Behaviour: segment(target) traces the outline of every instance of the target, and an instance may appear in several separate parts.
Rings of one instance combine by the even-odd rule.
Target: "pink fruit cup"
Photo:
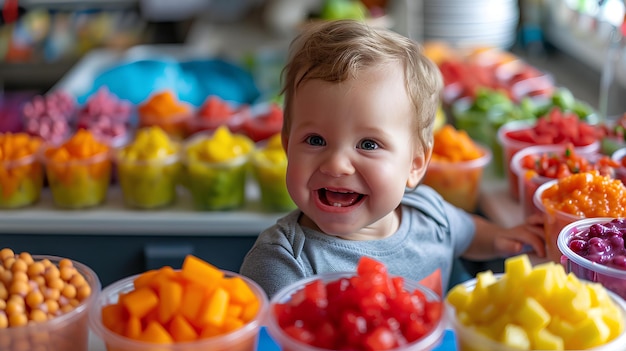
[[[600,283],[609,290],[626,299],[626,252],[623,235],[626,231],[626,223],[624,219],[616,219],[608,217],[597,217],[578,220],[565,226],[559,234],[557,243],[559,249],[562,254],[561,261],[567,272],[571,272],[581,279]]]

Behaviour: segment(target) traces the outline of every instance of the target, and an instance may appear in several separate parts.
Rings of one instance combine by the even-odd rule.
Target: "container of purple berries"
[[[575,274],[578,278],[602,284],[606,288],[626,299],[626,250],[624,242],[624,235],[626,231],[626,218],[616,218],[600,217],[582,219],[571,223],[562,229],[557,240],[558,247],[562,254],[561,263],[567,272]]]

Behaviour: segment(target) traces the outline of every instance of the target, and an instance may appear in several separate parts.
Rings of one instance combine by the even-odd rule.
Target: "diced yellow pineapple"
[[[600,303],[608,297],[608,295],[602,285],[598,283],[590,283],[592,282],[585,284],[586,287],[590,294],[591,302],[592,306],[599,306]]]
[[[515,256],[507,258],[504,263],[504,269],[506,274],[520,280],[524,279],[532,270],[532,265],[529,258],[525,253],[521,255]]]
[[[549,324],[551,317],[550,315],[537,300],[531,297],[526,297],[515,313],[514,320],[517,324],[523,327],[527,330],[536,330],[545,328]]]
[[[531,346],[529,338],[524,328],[514,324],[509,324],[505,326],[505,327],[500,340],[502,343],[508,346],[522,350],[530,350]]]
[[[447,302],[457,310],[457,314],[459,310],[460,311],[465,310],[469,304],[469,303],[472,298],[472,292],[468,290],[466,286],[462,284],[459,284],[450,289],[446,297]]]
[[[568,320],[564,319],[559,316],[552,316],[551,320],[547,327],[547,329],[555,335],[559,336],[565,340],[569,340],[575,331],[574,325],[570,322]]]
[[[610,329],[603,320],[602,318],[591,314],[590,316],[574,326],[575,331],[570,340],[565,340],[567,348],[578,350],[586,349],[605,344],[608,340],[611,333]]]
[[[564,339],[554,334],[549,330],[544,328],[528,333],[534,350],[564,350]]]
[[[541,300],[546,300],[551,296],[554,286],[553,270],[555,265],[553,262],[546,263],[535,266],[525,279],[524,286],[528,294],[534,297],[540,297]]]
[[[613,309],[615,310],[609,311],[605,310],[601,317],[606,325],[610,330],[610,335],[608,339],[612,340],[621,334],[624,330],[624,318],[621,312],[618,308]]]

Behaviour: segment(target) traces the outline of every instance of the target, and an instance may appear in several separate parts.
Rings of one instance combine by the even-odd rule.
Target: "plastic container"
[[[205,138],[211,138],[208,134],[200,133],[188,140],[183,147],[182,157],[183,169],[183,183],[188,189],[192,197],[194,208],[203,211],[210,211],[233,210],[241,208],[245,205],[246,183],[251,152],[239,156],[223,162],[209,162],[189,157],[189,150],[197,143],[203,142]],[[238,137],[246,138],[246,143],[250,143],[250,150],[254,150],[254,144],[246,136],[240,135]]]
[[[355,276],[355,273],[347,272],[334,272],[321,274],[306,278],[282,288],[270,301],[270,305],[267,323],[267,331],[280,348],[284,351],[330,351],[324,349],[305,344],[294,339],[284,332],[277,322],[274,312],[274,306],[279,303],[283,303],[291,299],[294,293],[300,290],[306,285],[311,282],[320,279],[325,283],[335,281],[341,278]],[[390,351],[427,351],[435,349],[442,341],[446,325],[446,321],[442,314],[442,317],[437,325],[433,328],[431,332],[420,339],[407,345],[389,350]],[[423,293],[428,301],[441,301],[441,297],[433,291],[416,282],[404,279],[404,286],[406,290],[412,291],[418,289]]]
[[[257,351],[258,339],[261,326],[264,322],[267,313],[268,303],[267,295],[255,282],[246,277],[233,272],[223,271],[226,276],[236,276],[242,278],[251,288],[261,303],[257,317],[247,324],[236,330],[229,333],[196,341],[167,344],[158,344],[139,341],[120,335],[110,330],[103,325],[101,319],[101,307],[118,302],[119,293],[124,293],[134,290],[133,280],[140,275],[127,277],[115,282],[103,289],[101,294],[91,307],[89,314],[89,326],[96,336],[102,339],[108,351],[199,351]]]
[[[36,155],[34,154],[15,160],[8,160],[0,161],[0,208],[8,209],[25,207],[34,204],[39,200],[43,184],[43,167]]]
[[[188,123],[193,117],[193,112],[191,112],[165,116],[160,116],[143,114],[139,114],[139,119],[138,128],[153,126],[160,126],[172,139],[180,141],[184,139],[189,135],[188,130]]]
[[[557,239],[562,229],[569,224],[582,218],[580,217],[560,211],[547,211],[541,200],[541,196],[544,190],[558,183],[558,178],[544,183],[538,187],[533,196],[533,202],[536,208],[543,214],[544,220],[544,229],[546,248],[546,258],[558,263],[560,261],[561,253],[557,245]]]
[[[106,199],[112,172],[112,164],[110,152],[103,152],[91,157],[84,159],[69,160],[65,162],[56,162],[45,157],[45,152],[43,152],[43,161],[45,166],[48,183],[51,191],[54,204],[60,208],[76,209],[92,207],[102,204]]]
[[[251,156],[251,167],[254,178],[259,186],[261,198],[261,205],[263,210],[271,212],[282,212],[291,210],[296,208],[295,204],[288,192],[286,185],[287,158],[280,142],[280,136],[276,135],[267,142],[258,146]]]
[[[473,212],[477,209],[477,205],[480,192],[480,188],[485,167],[492,161],[492,152],[485,147],[477,145],[482,151],[483,156],[477,159],[461,162],[443,162],[431,160],[429,164],[422,183],[435,189],[446,200],[452,204],[469,212]]]
[[[526,147],[515,153],[511,159],[510,168],[518,181],[517,185],[520,202],[523,213],[523,219],[531,215],[541,213],[541,211],[533,204],[533,195],[539,186],[547,182],[557,178],[548,177],[536,174],[536,172],[527,173],[528,169],[522,167],[522,160],[527,156],[531,155],[539,157],[546,154],[563,155],[565,151],[566,145],[562,144],[554,144],[550,145],[538,145]],[[598,160],[603,155],[595,154],[589,155],[583,157],[592,164]],[[576,156],[580,156],[575,149],[574,152]]]
[[[520,351],[516,348],[507,347],[477,332],[474,328],[463,325],[456,317],[455,309],[446,302],[446,315],[448,323],[451,325],[455,333],[459,347],[458,351]],[[626,342],[626,328],[622,334],[603,346],[587,349],[591,351],[622,351]],[[626,322],[626,301],[610,291],[607,292],[619,307]],[[476,283],[476,279],[472,279],[464,283],[469,289],[475,287]]]
[[[626,300],[626,270],[622,270],[597,263],[590,260],[574,252],[569,246],[573,234],[587,229],[592,225],[597,223],[602,224],[609,222],[614,218],[604,217],[597,217],[578,220],[565,226],[559,234],[557,243],[559,249],[562,254],[561,263],[565,268],[567,272],[572,272],[581,279],[601,283],[604,287],[618,295]]]
[[[98,298],[101,288],[100,280],[94,271],[82,263],[72,261],[75,268],[85,278],[91,289],[91,295],[69,312],[44,322],[29,324],[25,326],[0,329],[0,349],[4,351],[47,350],[59,350],[88,351],[89,347],[88,313],[90,308]],[[31,255],[36,261],[47,259],[57,266],[63,258],[55,256],[39,255]]]
[[[118,182],[122,191],[124,202],[130,207],[145,209],[151,209],[168,206],[176,200],[177,196],[177,186],[179,182],[181,169],[180,156],[178,152],[159,159],[141,160],[130,160],[121,156],[118,150],[115,158],[116,162],[117,176]]]
[[[506,124],[499,128],[497,135],[499,144],[501,145],[503,152],[503,161],[505,166],[507,178],[509,183],[510,196],[517,202],[520,198],[518,190],[518,177],[510,167],[513,156],[519,151],[527,147],[538,145],[536,144],[514,140],[507,137],[506,133],[516,130],[530,129],[537,123],[534,121],[513,121]],[[600,142],[596,140],[592,143],[588,145],[580,147],[575,147],[575,152],[582,157],[590,157],[598,153],[600,149]]]

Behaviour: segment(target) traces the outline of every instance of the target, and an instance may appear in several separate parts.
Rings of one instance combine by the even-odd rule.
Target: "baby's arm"
[[[474,239],[463,255],[464,258],[475,260],[487,260],[506,257],[518,254],[524,251],[524,246],[530,246],[538,257],[545,257],[545,250],[544,233],[542,225],[542,220],[539,215],[527,217],[526,223],[510,228],[503,228],[477,215],[473,215],[476,230]]]

